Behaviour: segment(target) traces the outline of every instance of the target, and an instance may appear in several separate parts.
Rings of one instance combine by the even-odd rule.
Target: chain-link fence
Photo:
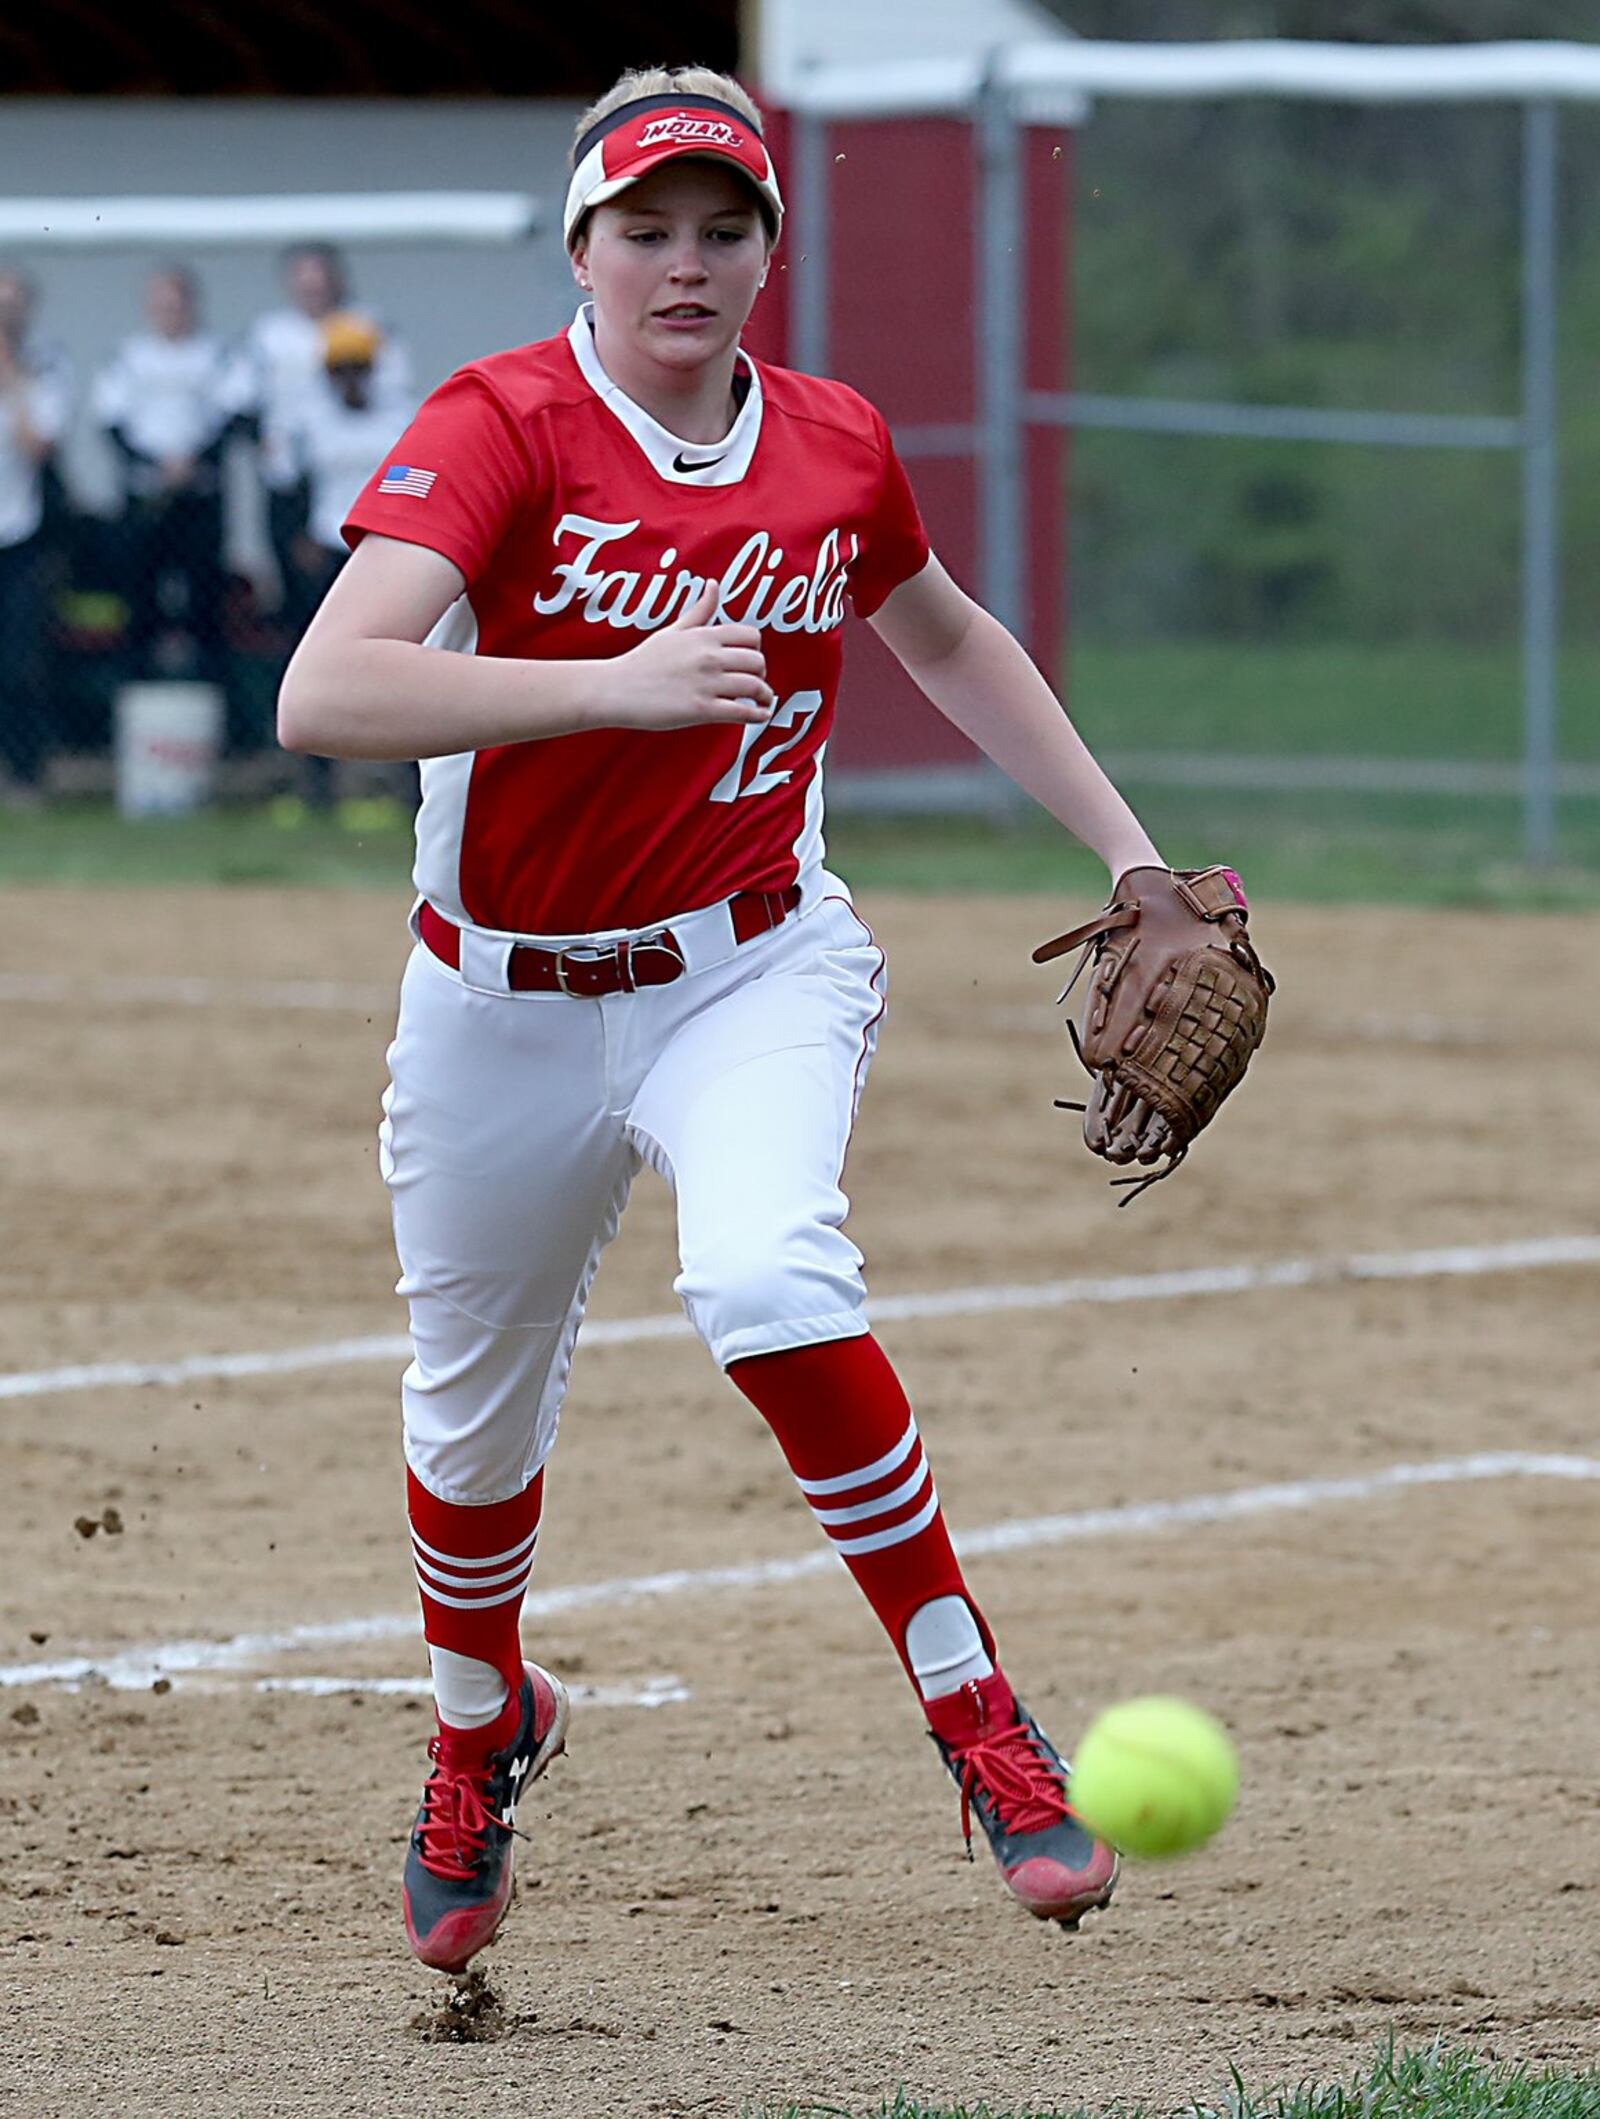
[[[314,477],[311,462],[273,460],[277,437],[263,429],[264,400],[245,353],[199,328],[189,276],[169,267],[150,276],[146,329],[129,336],[99,371],[79,382],[66,355],[33,332],[31,286],[20,272],[0,273],[0,755],[13,801],[41,798],[65,758],[105,756],[112,743],[118,702],[136,687],[187,687],[193,726],[225,757],[260,757],[268,750],[277,676],[338,559],[315,538],[311,517]],[[111,468],[109,505],[88,506],[63,471],[60,448],[74,415],[93,427]],[[229,487],[263,486],[256,509],[270,527],[271,567],[247,574],[229,561]]]
[[[1075,716],[1118,774],[1140,789],[1206,790],[1210,808],[1298,809],[1310,831],[1330,819],[1409,820],[1546,861],[1559,849],[1600,856],[1600,615],[1594,559],[1600,462],[1592,383],[1600,278],[1586,234],[1600,203],[1600,50],[1530,46],[1420,50],[1226,43],[1206,46],[1067,45],[999,53],[988,67],[821,69],[802,86],[800,123],[825,169],[837,134],[871,116],[962,113],[981,146],[978,380],[970,423],[944,438],[979,466],[979,588],[1004,616],[1027,572],[1026,484],[1044,441],[1071,437],[1061,503],[1067,531],[1065,688]],[[1039,289],[1026,267],[1031,208],[1023,142],[1042,95],[1080,92],[1084,109],[1058,136],[1072,173],[1070,348],[1065,372],[1042,385],[1022,355]],[[935,287],[927,318],[896,319],[909,344],[939,322]],[[827,344],[826,322],[810,319],[798,339]]]
[[[336,776],[326,761],[291,762],[276,751],[274,699],[289,656],[344,561],[341,518],[414,409],[404,346],[362,311],[345,306],[339,254],[319,243],[290,256],[288,279],[303,300],[263,317],[252,331],[227,341],[201,326],[196,279],[181,266],[159,266],[145,284],[145,320],[79,388],[69,358],[33,332],[33,286],[20,271],[0,272],[0,766],[12,805],[39,804],[69,765],[139,754],[139,769],[117,787],[126,807],[160,809],[230,767],[235,786],[296,786],[312,804],[332,803]],[[88,506],[63,471],[60,449],[75,414],[97,436],[110,471],[109,505]]]
[[[411,792],[416,775],[288,758],[275,744],[275,698],[284,666],[345,557],[339,525],[360,488],[391,452],[424,389],[498,333],[507,344],[555,328],[567,306],[565,279],[527,238],[537,210],[528,194],[463,191],[39,199],[0,198],[0,807],[29,808],[59,795],[116,793],[131,806],[191,803],[205,794],[290,794],[325,805],[341,790]],[[226,128],[251,169],[279,152],[289,120],[266,112]],[[515,134],[497,119],[479,144],[479,167],[494,166]],[[555,111],[539,132],[546,163],[556,162],[569,122]],[[123,162],[148,154],[150,137],[124,112]],[[144,763],[142,787],[128,788],[123,765],[133,750]],[[64,172],[74,143],[38,141]],[[421,114],[420,143],[449,122]],[[173,163],[193,179],[204,156]]]
[[[1600,316],[1600,278],[1584,233],[1600,204],[1600,117],[1588,106],[1459,106],[1262,101],[1106,102],[1081,139],[1070,528],[1075,698],[1098,739],[1129,769],[1152,778],[1391,816],[1429,803],[1441,828],[1492,832],[1538,859],[1594,843],[1600,643],[1595,542],[1600,477],[1591,375]]]
[[[1314,830],[1335,816],[1378,828],[1410,809],[1435,833],[1497,834],[1508,850],[1600,852],[1600,399],[1590,381],[1600,329],[1600,258],[1585,238],[1600,213],[1600,105],[1541,94],[1491,53],[1355,51],[1359,64],[1415,67],[1412,89],[1385,96],[1083,81],[1080,120],[1055,132],[1070,191],[1072,282],[1065,358],[1041,374],[1026,321],[1040,283],[1016,231],[1030,210],[1016,121],[1042,120],[1033,85],[997,66],[948,83],[921,69],[908,105],[888,73],[839,88],[820,77],[788,140],[792,357],[867,383],[898,427],[930,504],[956,450],[970,482],[953,503],[976,556],[965,578],[1013,622],[1033,575],[1038,464],[1065,437],[1057,580],[1070,652],[1057,675],[1083,728],[1129,786],[1297,814]],[[313,478],[264,436],[259,402],[180,333],[121,393],[106,383],[116,352],[68,361],[49,342],[53,305],[34,324],[21,275],[0,271],[0,792],[106,784],[119,700],[131,685],[181,682],[213,697],[225,787],[295,788],[304,769],[270,742],[280,670],[339,558],[336,532],[316,532]],[[873,285],[843,290],[877,309],[892,374],[915,377],[955,334],[972,342],[970,394],[936,433],[874,376],[854,376],[844,316],[815,306],[829,249],[849,257],[859,158],[848,130],[874,112],[933,110],[974,129],[978,238],[967,294],[930,268],[913,304],[872,303]],[[463,333],[415,382],[480,349],[499,285],[464,286],[447,308]],[[111,476],[88,495],[55,439],[65,402],[76,432],[93,431]],[[441,279],[440,253],[392,246],[394,306]],[[558,328],[568,310],[555,273],[549,303],[504,326],[503,344]],[[1418,84],[1427,69],[1481,70],[1456,101]],[[1087,47],[1126,66],[1177,63],[1153,47]],[[405,423],[398,395],[388,433],[366,435],[367,470]],[[1322,48],[1244,47],[1307,67]],[[171,432],[183,392],[205,415]],[[1203,63],[1226,70],[1236,48],[1217,45]],[[169,431],[147,431],[158,399]]]

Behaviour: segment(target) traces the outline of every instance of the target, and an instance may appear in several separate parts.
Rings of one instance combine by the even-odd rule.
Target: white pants
[[[402,1384],[406,1456],[418,1479],[445,1501],[484,1505],[521,1491],[553,1448],[575,1340],[600,1253],[616,1231],[635,1171],[646,1162],[666,1179],[676,1198],[680,1271],[674,1284],[691,1322],[718,1363],[864,1333],[862,1257],[843,1232],[842,1164],[884,1006],[884,958],[836,879],[823,876],[823,893],[778,928],[670,985],[591,1000],[475,989],[419,944],[405,972],[379,1139],[415,1353]]]

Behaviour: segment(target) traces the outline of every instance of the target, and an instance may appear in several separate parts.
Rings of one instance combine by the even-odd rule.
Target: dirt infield
[[[0,1622],[0,1955],[8,2004],[0,2109],[54,2115],[101,2103],[154,2114],[736,2113],[746,2100],[874,2101],[886,2092],[1065,2105],[1122,2095],[1175,2105],[1240,2065],[1254,2081],[1342,2072],[1384,2036],[1459,2035],[1497,2053],[1577,2064],[1600,2061],[1597,1515],[1595,1415],[1595,1264],[1511,1266],[1489,1247],[1600,1232],[1591,980],[1600,921],[1264,909],[1257,926],[1283,994],[1255,1074],[1180,1176],[1121,1214],[1050,1099],[1066,1076],[1048,980],[1026,957],[1063,908],[1019,901],[865,903],[891,954],[891,1015],[851,1162],[855,1231],[881,1296],[1394,1253],[1388,1276],[899,1318],[881,1329],[911,1388],[957,1532],[1085,1510],[1098,1515],[973,1557],[970,1571],[1025,1694],[1064,1744],[1110,1698],[1173,1689],[1213,1705],[1239,1737],[1245,1793],[1224,1839],[1185,1865],[1129,1872],[1113,1909],[1072,1941],[1026,1920],[961,1852],[954,1802],[897,1672],[841,1569],[759,1579],[760,1564],[810,1556],[815,1536],[763,1429],[688,1338],[616,1338],[581,1349],[541,1547],[539,1591],[748,1564],[732,1586],[690,1582],[569,1603],[528,1625],[529,1648],[602,1699],[576,1709],[571,1749],[525,1806],[519,1904],[487,1964],[504,2006],[498,2039],[431,2044],[412,2022],[442,1991],[405,1953],[395,1899],[428,1716],[411,1696],[261,1691],[261,1677],[415,1678],[425,1666],[410,1630],[345,1624],[408,1614],[393,1357],[167,1383],[52,1386],[58,1367],[298,1348],[402,1330],[373,1148],[388,1004],[405,943],[392,900],[243,890],[225,895],[13,892],[0,934],[0,1376],[0,1475],[7,1497]],[[669,1203],[646,1177],[597,1286],[597,1319],[660,1318],[672,1310]],[[263,1641],[152,1687],[13,1682],[17,1667],[319,1625],[322,1639]],[[1253,1510],[1128,1511],[1277,1486]],[[1482,1250],[1477,1273],[1407,1270],[1440,1246]],[[1391,1466],[1450,1462],[1438,1484],[1373,1486]]]

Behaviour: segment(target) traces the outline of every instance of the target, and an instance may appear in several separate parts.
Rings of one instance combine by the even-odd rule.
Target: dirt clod
[[[88,1540],[103,1530],[110,1536],[121,1535],[125,1527],[121,1513],[114,1505],[106,1504],[98,1515],[81,1514],[74,1518],[73,1527],[83,1539]]]
[[[476,1969],[453,1977],[441,2005],[419,2009],[410,2019],[410,2029],[426,2043],[493,2043],[507,2036],[515,2025],[506,2010],[503,1999],[485,1971]]]

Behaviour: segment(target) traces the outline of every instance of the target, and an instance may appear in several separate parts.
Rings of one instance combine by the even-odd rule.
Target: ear
[[[570,253],[570,263],[574,278],[579,288],[584,291],[592,291],[592,281],[589,274],[587,258],[587,237],[581,238]]]

